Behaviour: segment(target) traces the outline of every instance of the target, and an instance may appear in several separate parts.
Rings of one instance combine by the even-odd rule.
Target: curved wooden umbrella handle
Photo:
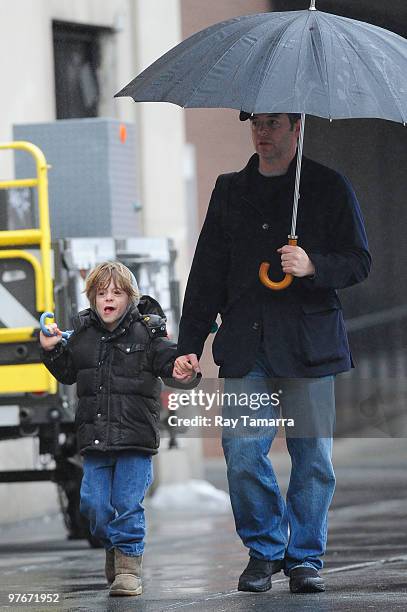
[[[259,276],[260,280],[264,286],[274,291],[283,290],[290,286],[293,280],[293,274],[285,274],[283,280],[276,282],[269,279],[268,273],[270,264],[266,262],[262,262],[260,266],[259,271]],[[288,242],[289,246],[297,246],[298,237],[289,237]]]

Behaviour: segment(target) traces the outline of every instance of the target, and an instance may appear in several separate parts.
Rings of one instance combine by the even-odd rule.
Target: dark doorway
[[[98,75],[101,53],[101,36],[111,31],[107,28],[95,27],[55,21],[53,25],[54,64],[55,77],[56,119],[97,117],[99,113],[99,103],[100,91]]]

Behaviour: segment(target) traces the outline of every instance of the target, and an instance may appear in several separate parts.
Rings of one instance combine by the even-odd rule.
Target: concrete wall
[[[157,0],[153,3],[148,0],[37,0],[16,0],[12,2],[3,1],[0,5],[0,56],[9,59],[2,62],[2,81],[8,93],[2,95],[2,111],[0,115],[0,141],[11,140],[11,125],[17,123],[53,121],[55,116],[54,71],[53,60],[52,21],[57,20],[110,28],[115,32],[105,38],[102,51],[103,62],[100,71],[101,95],[101,115],[138,122],[141,160],[138,170],[142,187],[141,198],[144,235],[150,236],[167,236],[173,238],[179,253],[177,272],[183,285],[187,273],[184,171],[184,121],[181,109],[168,105],[135,105],[130,98],[113,100],[113,95],[149,63],[180,41],[181,33],[179,0]],[[4,176],[12,172],[11,155],[3,154],[0,158],[0,175]]]
[[[129,17],[131,4],[130,0],[16,0],[12,2],[1,2],[0,7],[0,46],[1,56],[9,61],[2,61],[2,79],[6,92],[2,96],[2,111],[0,115],[0,130],[1,140],[11,139],[11,125],[14,123],[50,121],[55,119],[55,103],[52,28],[52,20],[59,20],[88,25],[111,27],[115,29],[117,24],[123,24],[123,29],[115,35],[115,46],[110,62],[114,70],[113,77],[109,76],[113,85],[112,89],[118,88],[134,70],[131,49],[131,31],[129,25]],[[109,108],[105,108],[106,114],[111,114],[132,120],[134,115],[132,110],[116,106],[111,99]]]
[[[145,234],[149,236],[160,236],[167,235],[173,238],[178,252],[176,268],[183,289],[189,268],[187,212],[186,211],[186,180],[184,168],[186,158],[184,116],[182,109],[170,104],[141,103],[136,105],[140,136],[142,202],[145,201],[144,224]],[[179,0],[160,0],[156,1],[142,0],[133,3],[133,27],[136,32],[134,55],[136,59],[135,73],[138,73],[181,40],[181,16]],[[127,100],[118,100],[120,108],[131,103]]]
[[[178,276],[183,287],[189,267],[189,259],[187,253],[187,224],[185,210],[185,183],[184,170],[185,144],[184,117],[181,109],[168,105],[136,105],[130,98],[114,100],[113,95],[126,84],[145,66],[181,40],[181,20],[179,0],[57,0],[3,0],[0,4],[0,52],[2,72],[2,88],[0,122],[0,142],[12,140],[12,124],[54,121],[56,116],[55,103],[52,25],[53,20],[110,28],[113,34],[104,36],[100,74],[101,98],[100,115],[138,123],[140,164],[137,169],[141,185],[141,203],[143,207],[143,231],[145,236],[164,236],[173,238],[179,256],[176,264]],[[0,485],[0,521],[17,520],[56,508],[55,486],[51,484]],[[26,465],[32,467],[32,439],[18,442],[0,443],[0,466],[4,469],[17,469]],[[12,154],[0,152],[0,179],[11,178],[13,169]]]

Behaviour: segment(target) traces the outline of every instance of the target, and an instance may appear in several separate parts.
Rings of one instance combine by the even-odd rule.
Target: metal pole
[[[301,113],[301,117],[300,132],[298,141],[297,152],[297,162],[296,171],[295,186],[293,208],[292,220],[291,233],[290,238],[296,238],[296,227],[297,219],[298,203],[300,196],[300,188],[301,168],[303,152],[304,133],[305,123],[305,113]]]

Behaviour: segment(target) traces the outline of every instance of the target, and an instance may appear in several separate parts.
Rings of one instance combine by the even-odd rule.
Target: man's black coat
[[[270,279],[279,281],[283,276],[278,248],[286,244],[291,222],[296,159],[291,164],[287,174],[278,181],[278,188],[270,202],[265,206],[254,196],[252,178],[258,167],[258,156],[254,155],[242,171],[218,177],[194,256],[185,296],[179,335],[178,354],[201,353],[212,324],[220,312],[222,324],[214,339],[213,352],[215,361],[220,367],[220,377],[241,377],[248,373],[254,364],[261,339],[264,343],[273,375],[279,377],[319,377],[348,370],[352,364],[340,303],[336,290],[350,286],[365,279],[369,273],[371,261],[362,217],[356,197],[349,182],[340,174],[307,158],[303,158],[297,228],[298,242],[314,263],[316,271],[314,278],[296,278],[288,289],[276,292],[266,288],[259,282],[258,271],[262,261],[270,262]]]

